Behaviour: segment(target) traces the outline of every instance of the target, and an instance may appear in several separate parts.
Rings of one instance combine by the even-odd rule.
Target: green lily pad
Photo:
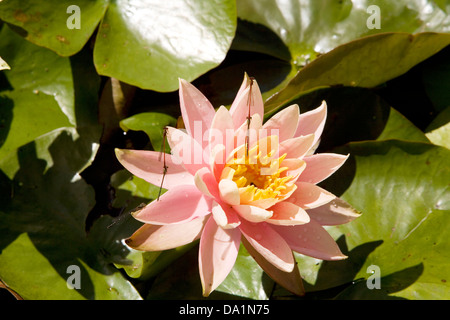
[[[94,59],[96,67],[99,73],[145,89],[166,92],[178,89],[178,77],[190,81],[220,64],[225,57],[233,39],[236,27],[236,9],[234,1],[210,1],[206,3],[193,0],[187,0],[175,3],[156,1],[111,1],[107,0],[89,1],[60,1],[50,4],[38,0],[28,1],[5,0],[0,3],[0,18],[16,27],[16,31],[35,44],[46,47],[63,56],[69,56],[79,52],[92,36],[100,23],[96,39]]]
[[[70,56],[80,51],[94,32],[97,26],[104,14],[108,6],[109,0],[78,0],[76,1],[64,0],[53,2],[34,0],[27,1],[23,0],[5,0],[0,2],[0,19],[20,28],[18,32],[24,34],[26,39],[36,44],[50,49],[63,56]]]
[[[350,162],[327,181],[328,190],[333,190],[333,185],[351,182],[342,197],[363,213],[361,217],[348,224],[329,228],[330,233],[337,239],[343,237],[343,252],[349,256],[349,260],[323,263],[300,257],[300,269],[314,266],[315,272],[302,273],[308,283],[312,285],[311,290],[315,290],[315,284],[319,285],[316,289],[321,290],[327,288],[341,286],[346,287],[337,298],[353,298],[376,299],[380,298],[435,299],[449,299],[449,291],[447,263],[449,258],[448,249],[450,245],[448,231],[446,227],[449,223],[450,197],[448,186],[450,171],[448,164],[450,153],[448,149],[424,143],[390,140],[386,141],[352,143],[343,151],[351,154]],[[371,281],[373,266],[379,267],[380,289],[367,287],[367,280]]]
[[[251,255],[247,251],[243,245],[241,244],[235,264],[229,274],[216,290],[224,293],[255,300],[264,300],[269,299],[272,290],[274,286],[274,281],[268,276],[264,272]]]
[[[125,132],[129,130],[138,131],[142,131],[146,133],[149,138],[154,150],[158,151],[162,150],[162,144],[164,137],[163,132],[165,127],[168,126],[175,127],[177,122],[175,118],[169,115],[163,113],[151,112],[144,112],[132,116],[121,121],[120,124],[121,127]],[[167,143],[165,147],[166,152],[170,151]]]
[[[388,120],[385,127],[381,133],[378,137],[377,140],[381,141],[382,140],[397,139],[409,141],[422,142],[426,143],[430,142],[421,130],[416,127],[405,117],[399,112],[392,108],[391,108]]]
[[[265,107],[265,113],[271,114],[292,100],[310,91],[324,87],[341,86],[354,86],[372,88],[377,86],[406,72],[414,66],[435,54],[450,44],[450,34],[422,33],[415,35],[404,33],[387,33],[367,37],[353,41],[338,47],[316,59],[299,71],[286,87],[266,100]]]
[[[426,137],[433,143],[450,149],[450,107],[448,107],[440,113],[429,126],[427,129]]]
[[[206,2],[189,0],[176,2],[140,0],[136,1],[124,0],[111,3],[100,25],[94,50],[94,59],[97,70],[101,74],[117,78],[125,82],[142,88],[162,92],[168,92],[178,89],[178,77],[190,81],[221,63],[230,47],[236,27],[236,13],[235,2],[230,0],[222,1],[210,1]]]
[[[427,1],[411,0],[389,1],[385,0],[371,1],[356,1],[345,0],[341,1],[325,0],[316,1],[300,0],[281,1],[263,0],[237,1],[238,15],[241,19],[266,26],[279,36],[279,37],[289,49],[293,63],[299,67],[313,60],[319,55],[327,52],[338,46],[359,38],[377,33],[394,32],[405,32],[412,33],[428,31],[439,32],[446,32],[450,31],[449,8],[441,1]]]
[[[0,32],[0,52],[4,52],[4,56],[9,62],[13,69],[4,74],[5,80],[0,83],[0,98],[3,107],[0,109],[2,126],[0,128],[0,158],[19,147],[33,140],[39,136],[60,127],[76,126],[76,119],[74,105],[74,96],[72,72],[69,58],[63,58],[48,50],[29,43],[13,32],[5,25]]]
[[[92,161],[95,150],[90,140],[81,138],[73,128],[61,128],[37,139],[0,160],[0,180],[1,198],[0,227],[2,236],[0,240],[0,279],[25,299],[140,299],[139,294],[131,284],[111,266],[98,247],[92,245],[86,236],[85,221],[88,214],[95,204],[93,189],[80,177],[79,172]],[[73,280],[72,275],[79,276],[79,282]],[[18,168],[14,164],[16,156],[18,160]],[[3,171],[8,171],[9,178]]]

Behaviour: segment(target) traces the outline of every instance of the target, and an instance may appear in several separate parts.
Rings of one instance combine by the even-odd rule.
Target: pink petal
[[[203,140],[203,135],[206,130],[210,128],[215,112],[214,108],[205,96],[196,88],[191,84],[183,79],[179,79],[179,89],[180,107],[185,127],[189,135],[191,135],[201,146],[207,145]]]
[[[311,134],[306,136],[301,136],[285,140],[280,143],[279,152],[280,155],[287,154],[287,158],[302,158],[306,155],[313,145],[314,141],[314,135]]]
[[[312,219],[308,224],[292,226],[273,226],[274,230],[282,236],[291,248],[293,250],[299,253],[323,260],[339,260],[347,258],[340,250],[335,241],[321,225]]]
[[[300,181],[316,184],[326,179],[341,167],[347,159],[349,155],[344,155],[329,153],[322,153],[304,157],[303,159],[306,163],[306,167],[299,178]]]
[[[226,163],[227,156],[225,148],[225,146],[221,145],[216,145],[211,151],[211,161],[210,165],[211,171],[215,178],[217,182],[221,180],[220,179],[221,175]]]
[[[165,162],[167,167],[167,171],[164,180],[163,188],[168,189],[178,185],[192,185],[194,182],[193,175],[186,171],[186,170],[182,165],[174,163],[171,155],[169,154],[161,155],[161,159],[159,152],[142,150],[132,150],[116,149],[116,156],[120,163],[129,171],[136,176],[145,180],[153,185],[160,186],[163,178],[164,167],[163,156],[165,156]]]
[[[224,203],[219,201],[220,202],[213,201],[212,206],[212,215],[217,224],[218,225],[223,228],[226,229],[236,228],[241,223],[238,215],[233,208],[228,205]]]
[[[270,210],[273,210],[273,216],[266,222],[276,225],[296,225],[305,224],[309,222],[310,218],[306,211],[294,204],[289,202],[283,201],[285,202],[280,202],[271,207]]]
[[[282,271],[291,272],[295,266],[295,262],[290,248],[284,239],[270,226],[266,222],[253,223],[242,220],[239,227],[245,237],[251,246],[267,260]]]
[[[259,207],[248,205],[234,205],[233,208],[235,211],[239,213],[239,215],[248,221],[253,222],[260,222],[265,221],[271,217],[272,217],[273,212],[271,211],[266,210]]]
[[[286,167],[287,169],[288,170],[282,172],[280,176],[290,176],[294,177],[294,179],[290,181],[295,181],[299,176],[300,178],[302,174],[307,167],[304,160],[298,159],[293,158],[291,159],[285,159],[281,162],[280,167]]]
[[[314,146],[318,142],[323,131],[327,115],[327,105],[324,100],[321,105],[317,108],[308,112],[301,114],[298,120],[298,125],[296,131],[294,135],[296,137],[303,135],[314,134],[315,138],[313,144]]]
[[[151,224],[162,225],[187,222],[195,218],[203,216],[211,212],[211,199],[207,199],[195,186],[180,185],[172,188],[161,196],[159,200],[155,200],[141,210],[132,215],[137,219],[142,222]]]
[[[294,267],[291,272],[285,272],[279,269],[272,264],[263,257],[259,252],[254,249],[243,236],[241,239],[244,246],[248,252],[254,259],[258,264],[273,280],[286,289],[291,292],[297,295],[302,296],[306,293],[305,292],[300,274],[298,267]]]
[[[215,149],[213,148],[218,145],[224,145],[226,154],[230,153],[234,148],[234,136],[235,132],[234,127],[233,120],[228,110],[222,105],[217,111],[212,122],[211,127],[208,131],[209,137],[209,147],[211,151]]]
[[[205,195],[214,198],[219,197],[219,192],[216,180],[212,173],[211,173],[207,167],[204,167],[197,171],[194,177],[194,181],[197,188]]]
[[[331,201],[337,197],[326,190],[315,185],[310,183],[296,181],[297,188],[287,200],[289,202],[293,203],[298,206],[304,209],[312,209],[323,205]]]
[[[257,207],[264,209],[267,209],[271,207],[276,204],[279,200],[274,198],[268,198],[266,199],[261,199],[250,201],[247,202],[246,205],[249,205]]]
[[[262,128],[262,120],[259,114],[254,114],[251,119],[250,126],[245,121],[235,132],[235,140],[234,147],[236,148],[240,146],[245,144],[248,136],[249,148],[253,147],[259,139],[259,134]]]
[[[335,199],[328,203],[324,205],[307,211],[311,217],[322,225],[338,225],[347,223],[355,219],[360,216],[359,212],[350,206],[351,205],[339,198],[335,198]]]
[[[247,118],[250,113],[251,118],[254,114],[258,114],[262,120],[264,113],[264,104],[260,90],[256,80],[244,79],[244,82],[240,90],[238,94],[232,104],[230,108],[230,113],[233,119],[235,129],[238,129],[242,124],[247,122]],[[254,83],[250,86],[251,81]],[[242,88],[245,84],[245,89]]]
[[[203,216],[194,219],[188,222],[180,224],[162,225],[157,225],[145,224],[136,231],[131,237],[126,240],[127,245],[137,250],[148,251],[159,251],[171,249],[188,244],[199,238],[204,225],[209,217]]]
[[[190,136],[181,130],[169,127],[167,131],[167,140],[171,148],[172,157],[172,161],[177,164],[181,164],[185,167],[187,171],[193,175],[200,169],[204,167],[208,166],[209,159],[209,155],[205,152],[200,144]]]
[[[214,219],[210,218],[207,222],[201,236],[199,247],[199,269],[201,281],[203,289],[203,295],[207,296],[220,285],[227,276],[233,267],[238,254],[240,243],[241,234],[239,228],[224,230],[215,223]]]
[[[265,136],[271,135],[273,130],[278,131],[279,141],[281,142],[288,139],[293,138],[297,128],[299,116],[299,109],[298,105],[292,105],[277,113],[273,116],[264,124],[262,129],[264,130],[262,134],[260,134],[260,138]]]
[[[238,205],[240,202],[240,197],[239,190],[235,182],[231,180],[227,179],[222,179],[219,183],[219,191],[221,200],[230,205]]]
[[[231,108],[229,109],[235,109],[237,101],[239,101],[242,95],[244,94],[245,90],[250,84],[251,79],[250,78],[247,73],[244,73],[244,78],[234,100]]]
[[[277,159],[279,156],[278,152],[279,150],[279,144],[280,140],[278,136],[277,136],[271,135],[273,136],[269,136],[262,138],[261,137],[258,141],[258,150],[260,161],[262,161],[263,163],[264,158],[269,156],[269,152],[274,154],[269,158],[272,159]],[[255,158],[254,163],[257,163]]]

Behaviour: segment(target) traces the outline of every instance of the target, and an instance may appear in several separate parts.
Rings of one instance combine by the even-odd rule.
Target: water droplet
[[[262,235],[260,234],[256,234],[254,238],[256,238],[254,239],[258,241],[262,239]]]
[[[442,202],[443,201],[439,200],[438,201],[435,205],[435,209],[439,209],[438,210],[441,208]]]
[[[280,36],[281,38],[285,38],[287,34],[287,30],[283,28],[281,29],[280,30]]]

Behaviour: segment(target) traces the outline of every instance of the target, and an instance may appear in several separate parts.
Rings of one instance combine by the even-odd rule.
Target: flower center
[[[222,173],[222,178],[230,179],[235,182],[239,189],[240,195],[241,203],[247,203],[251,201],[267,199],[281,200],[296,187],[294,183],[288,183],[294,178],[286,173],[287,167],[282,167],[281,164],[287,155],[285,154],[278,158],[271,159],[277,150],[270,150],[270,152],[265,152],[260,149],[259,145],[256,145],[247,152],[240,152],[243,153],[240,157],[236,151],[234,155],[227,163]]]

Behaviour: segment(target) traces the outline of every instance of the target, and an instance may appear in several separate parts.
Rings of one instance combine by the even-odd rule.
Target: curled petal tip
[[[131,236],[130,238],[124,239],[124,243],[130,248],[132,249],[136,249],[138,246],[137,244],[136,246]]]
[[[117,157],[118,158],[119,158],[126,152],[122,149],[116,148],[114,150]]]

